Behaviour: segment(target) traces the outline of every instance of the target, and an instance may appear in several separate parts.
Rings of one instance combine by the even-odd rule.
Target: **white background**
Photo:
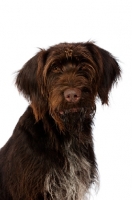
[[[93,131],[95,142],[95,150],[99,167],[100,177],[100,188],[98,194],[93,194],[91,199],[98,200],[132,200],[132,132],[131,128],[132,120],[132,38],[132,2],[128,0],[79,0],[18,0],[1,0],[0,3],[0,146],[2,147],[11,135],[19,117],[23,114],[28,104],[24,98],[18,94],[18,92],[14,85],[15,72],[21,68],[26,61],[30,58],[38,51],[37,47],[46,48],[57,43],[64,42],[84,42],[90,39],[96,41],[96,44],[109,51],[120,60],[120,65],[122,69],[122,78],[117,87],[114,88],[111,94],[109,107],[103,106],[98,102],[97,107],[97,111],[95,119],[95,126]]]

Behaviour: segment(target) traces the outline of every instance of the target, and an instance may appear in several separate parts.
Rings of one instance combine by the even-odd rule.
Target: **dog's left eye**
[[[79,69],[81,71],[86,70],[86,66],[84,65],[82,66],[80,66]]]

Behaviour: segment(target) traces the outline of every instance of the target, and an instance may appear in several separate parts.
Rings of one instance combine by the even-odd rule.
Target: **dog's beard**
[[[51,109],[50,115],[51,115],[60,131],[60,132],[65,133],[69,133],[73,135],[78,135],[83,132],[86,128],[88,124],[91,124],[91,122],[94,116],[96,109],[96,107],[94,103],[93,106],[89,107],[90,106],[80,107],[81,106],[76,107],[72,106],[74,107],[64,109],[64,105],[62,108],[56,109]]]
[[[60,117],[64,125],[66,132],[73,133],[77,133],[75,134],[82,132],[83,130],[83,124],[86,117],[87,111],[88,110],[84,108],[78,109],[73,108],[73,109],[66,110],[62,112],[60,112]]]

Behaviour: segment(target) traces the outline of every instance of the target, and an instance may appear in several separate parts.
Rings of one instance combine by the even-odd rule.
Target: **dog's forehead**
[[[87,49],[85,47],[82,43],[60,43],[60,44],[53,46],[48,49],[49,55],[51,56],[58,57],[56,56],[66,57],[68,60],[68,58],[72,58],[74,56],[79,56],[84,55],[84,51],[86,55],[87,52],[88,53]]]

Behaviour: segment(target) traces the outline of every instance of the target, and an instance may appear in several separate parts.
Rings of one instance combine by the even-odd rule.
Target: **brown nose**
[[[66,101],[70,102],[75,103],[79,101],[81,97],[81,90],[76,88],[69,88],[71,89],[66,89],[64,92],[64,96],[66,100]]]

